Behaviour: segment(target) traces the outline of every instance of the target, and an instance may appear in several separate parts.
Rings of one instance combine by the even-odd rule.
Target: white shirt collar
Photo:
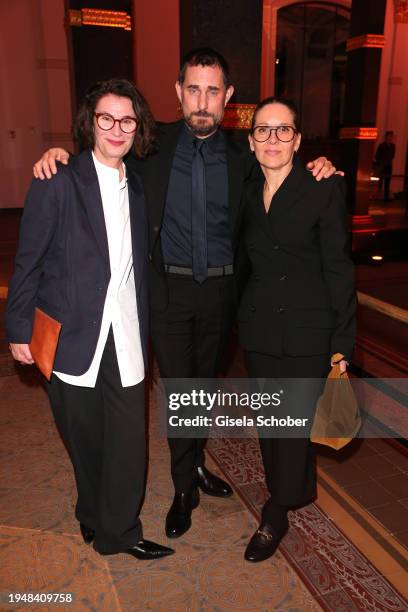
[[[113,180],[118,183],[119,188],[121,189],[126,186],[127,179],[126,176],[126,166],[122,161],[123,177],[119,183],[119,170],[106,165],[102,163],[98,160],[92,151],[92,156],[98,176],[98,178],[104,178],[112,181]]]

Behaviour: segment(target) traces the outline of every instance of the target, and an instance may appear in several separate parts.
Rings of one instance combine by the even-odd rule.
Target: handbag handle
[[[347,371],[343,372],[340,372],[340,367],[339,363],[344,359],[344,355],[343,355],[339,353],[335,353],[331,358],[331,363],[333,364],[330,372],[328,376],[328,378],[339,378],[343,377],[348,378]]]

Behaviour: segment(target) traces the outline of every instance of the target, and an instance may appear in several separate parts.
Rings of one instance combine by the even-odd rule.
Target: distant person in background
[[[379,191],[383,190],[381,189],[384,184],[384,201],[390,201],[389,193],[392,174],[392,164],[395,154],[394,133],[393,131],[387,131],[385,134],[385,140],[381,143],[379,145],[376,151],[375,160],[376,167],[380,178],[379,187]]]

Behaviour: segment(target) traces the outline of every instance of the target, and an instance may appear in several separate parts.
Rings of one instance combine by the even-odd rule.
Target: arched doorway
[[[315,2],[311,1],[290,3],[283,0],[274,3],[264,0],[264,20],[262,95],[279,95],[293,99],[298,105],[302,125],[303,137],[309,140],[334,138],[338,136],[338,129],[342,119],[345,83],[346,55],[346,42],[349,37],[350,3]]]

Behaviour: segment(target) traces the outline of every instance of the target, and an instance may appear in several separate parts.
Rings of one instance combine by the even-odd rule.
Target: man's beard
[[[218,117],[215,115],[206,111],[196,111],[187,116],[184,117],[185,121],[193,134],[196,136],[207,136],[213,133],[218,127],[222,121],[222,117]],[[212,118],[212,122],[199,122],[193,123],[193,118]]]

